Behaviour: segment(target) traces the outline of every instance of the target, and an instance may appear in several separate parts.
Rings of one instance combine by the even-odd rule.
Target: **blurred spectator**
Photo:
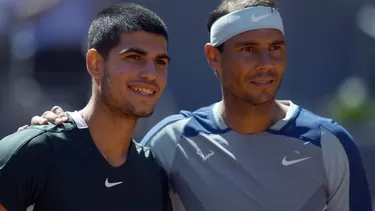
[[[352,44],[351,57],[350,56],[352,74],[361,77],[365,81],[366,87],[369,87],[371,97],[375,99],[375,83],[372,82],[375,80],[375,61],[374,57],[375,53],[375,4],[365,4],[360,7],[357,13],[356,22],[358,29],[355,34]]]
[[[87,96],[90,90],[90,81],[86,72],[85,57],[87,33],[90,21],[96,12],[105,6],[116,2],[116,0],[103,1],[97,0],[0,0],[0,46],[2,50],[0,61],[2,75],[1,80],[1,92],[0,109],[8,111],[3,116],[7,119],[11,118],[22,119],[29,118],[32,113],[38,113],[54,104],[71,105],[67,108],[82,106],[87,100]],[[14,130],[15,125],[9,124],[5,131]]]

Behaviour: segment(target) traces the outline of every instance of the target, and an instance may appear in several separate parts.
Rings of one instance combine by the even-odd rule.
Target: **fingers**
[[[67,116],[65,112],[62,108],[58,106],[55,106],[50,110],[58,116],[61,117],[66,117],[67,119]]]
[[[48,120],[42,117],[38,116],[34,116],[31,120],[31,125],[43,125],[48,124]]]
[[[54,118],[55,124],[60,124],[64,122],[67,122],[68,121],[68,117],[64,110],[60,107],[59,106],[55,106],[51,109],[51,113],[52,111],[56,116],[55,120]],[[50,114],[48,114],[52,116],[50,117],[55,117]],[[48,119],[50,121],[47,117],[46,119]]]
[[[50,122],[54,124],[58,125],[62,124],[62,120],[61,119],[58,115],[51,111],[48,111],[44,112],[44,113],[41,118],[45,119],[48,122]]]
[[[31,120],[31,125],[45,125],[49,123],[47,122],[50,122],[57,125],[61,125],[63,123],[68,121],[68,118],[65,116],[60,117],[51,111],[46,111],[41,117],[39,116],[34,116]]]
[[[61,125],[63,123],[68,121],[68,117],[67,115],[62,108],[58,106],[54,106],[51,110],[52,111],[45,111],[42,116],[34,116],[31,120],[31,125],[44,125],[49,123],[47,122],[50,122],[57,125]]]
[[[29,127],[28,125],[23,125],[25,126],[19,127],[17,131],[21,131]]]

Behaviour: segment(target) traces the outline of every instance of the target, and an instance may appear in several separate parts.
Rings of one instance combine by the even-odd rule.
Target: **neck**
[[[223,101],[220,103],[219,112],[225,123],[233,130],[241,134],[254,134],[261,133],[265,131],[278,121],[284,118],[288,109],[288,106],[280,103],[275,100],[273,100],[267,103],[259,105],[252,105],[245,102],[239,99],[230,99],[223,97]]]
[[[136,119],[113,113],[100,99],[101,98],[93,96],[88,103],[85,108],[81,110],[81,114],[85,121],[88,126],[89,130],[94,142],[99,150],[109,163],[114,166],[119,166],[123,164],[126,160],[132,139],[132,135],[134,131],[136,124]]]

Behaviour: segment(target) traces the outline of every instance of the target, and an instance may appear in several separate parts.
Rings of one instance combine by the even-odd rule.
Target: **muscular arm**
[[[24,211],[31,205],[35,203],[42,194],[47,183],[47,176],[50,166],[52,148],[49,144],[47,136],[42,130],[31,128],[13,134],[4,138],[0,142],[0,203],[1,205],[0,210],[20,211]]]
[[[327,179],[326,189],[328,190],[327,211],[372,211],[372,203],[368,183],[359,150],[351,136],[340,126],[336,124],[330,127],[322,127],[321,145],[322,143],[323,156]]]

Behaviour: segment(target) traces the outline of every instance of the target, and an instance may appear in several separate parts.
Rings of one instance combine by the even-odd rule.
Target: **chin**
[[[261,94],[261,95],[249,97],[244,100],[249,104],[256,106],[264,105],[274,101],[275,100],[275,96],[270,94]]]
[[[153,111],[149,112],[150,111],[146,112],[136,112],[135,115],[136,116],[139,118],[145,118],[150,117],[153,113]]]
[[[130,117],[135,119],[139,118],[143,118],[151,116],[153,114],[155,106],[153,105],[148,105],[137,103],[123,103],[125,104],[121,104],[121,106],[116,106],[117,108],[116,110],[122,114],[124,116]]]
[[[148,117],[152,115],[154,111],[154,107],[142,106],[137,106],[134,111],[133,114],[139,118],[144,118]]]
[[[125,111],[120,111],[122,115],[123,116],[129,118],[135,119],[142,118],[146,118],[152,115],[153,114],[153,110],[151,111],[133,111],[135,110],[131,111],[127,110]]]

